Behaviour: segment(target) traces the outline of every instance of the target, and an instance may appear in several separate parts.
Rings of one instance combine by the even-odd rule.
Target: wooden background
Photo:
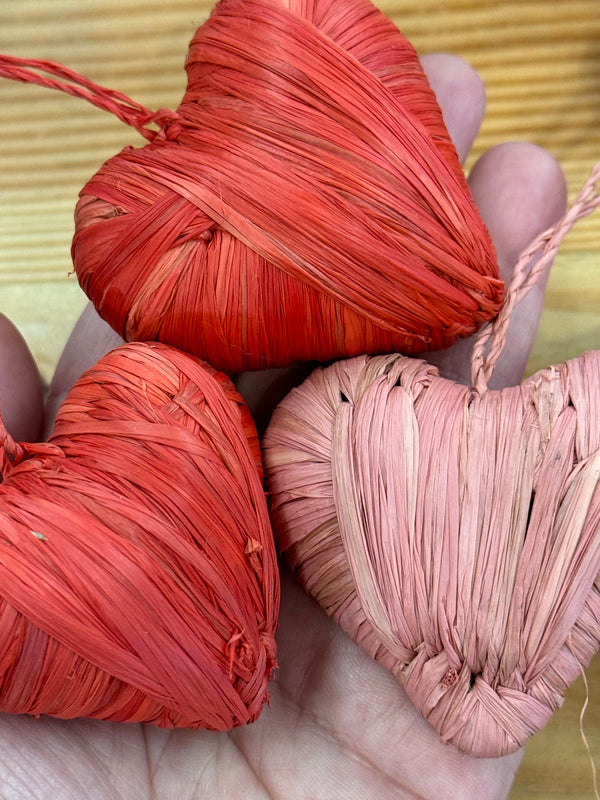
[[[546,147],[564,166],[572,197],[600,155],[600,0],[512,0],[379,0],[379,4],[422,52],[450,51],[470,61],[485,79],[488,93],[488,112],[467,168],[484,149],[506,140],[527,140]],[[111,116],[61,94],[0,80],[0,309],[18,324],[32,348],[45,379],[49,379],[70,330],[86,302],[71,271],[69,252],[73,209],[78,190],[105,160],[128,143],[141,144],[139,137]],[[4,0],[0,5],[0,52],[60,61],[97,82],[123,92],[152,108],[176,106],[184,89],[183,62],[189,40],[213,4],[197,0]],[[554,266],[541,327],[530,364],[530,371],[600,346],[600,211],[569,235]],[[574,685],[563,708],[544,731],[530,743],[510,799],[593,798],[591,768],[579,731],[579,715],[586,695],[581,680]],[[595,758],[600,764],[600,667],[598,658],[588,672],[591,697],[584,724]]]

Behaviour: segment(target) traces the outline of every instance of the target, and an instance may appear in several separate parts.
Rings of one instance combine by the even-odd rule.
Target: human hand
[[[412,798],[501,798],[507,795],[521,754],[498,759],[472,759],[440,743],[434,730],[419,716],[393,678],[361,651],[320,610],[283,567],[278,676],[272,686],[272,701],[255,724],[224,733],[180,730],[169,732],[149,727],[82,720],[67,721],[0,716],[0,798],[72,798],[145,800],[154,796],[163,800],[284,798],[288,800],[312,800]],[[494,239],[503,276],[507,278],[520,250],[562,213],[565,200],[564,182],[559,169],[546,153],[530,146],[506,145],[489,152],[475,167],[471,179],[472,192]],[[477,77],[459,61],[442,55],[424,60],[459,153],[466,156],[483,116],[483,90]],[[121,341],[88,308],[67,345],[49,394],[50,415],[69,385],[108,349]],[[38,391],[31,362],[25,371],[15,375],[14,364],[26,364],[21,341],[13,338],[9,347],[0,351],[0,398],[12,397],[9,426],[26,423],[30,431],[40,424],[39,403],[26,404]],[[495,385],[520,381],[544,299],[542,289],[529,295],[516,312]],[[284,391],[294,377],[285,372],[242,375],[237,382],[257,418],[273,406],[277,390]],[[444,353],[430,356],[448,376],[467,381],[470,342],[462,341]],[[15,334],[0,330],[5,342]]]

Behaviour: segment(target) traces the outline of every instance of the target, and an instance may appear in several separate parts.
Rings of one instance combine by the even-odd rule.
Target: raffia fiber
[[[199,727],[222,730],[256,719],[268,695],[267,684],[275,663],[275,632],[280,589],[274,547],[264,494],[257,436],[247,408],[226,377],[200,361],[166,346],[135,343],[113,350],[75,384],[59,411],[53,434],[45,444],[16,444],[0,425],[2,483],[0,497],[0,711],[67,718],[79,716],[173,727]]]
[[[218,368],[235,372],[305,360],[324,360],[367,352],[412,352],[445,346],[460,336],[470,335],[499,310],[503,294],[493,247],[473,202],[439,108],[413,49],[390,21],[367,0],[223,0],[193,38],[187,60],[188,87],[178,111],[151,112],[118,93],[100,87],[57,64],[0,56],[0,76],[67,90],[117,115],[151,141],[144,148],[127,148],[106,163],[82,190],[76,213],[73,257],[79,281],[102,315],[125,339],[160,340],[201,356]]]
[[[262,442],[272,518],[279,547],[307,589],[350,636],[393,673],[422,714],[446,741],[475,756],[498,756],[515,750],[546,723],[563,699],[564,692],[600,647],[600,352],[590,352],[561,365],[542,370],[517,386],[493,392],[486,385],[502,347],[513,300],[480,338],[473,355],[473,387],[446,380],[427,362],[398,355],[354,358],[316,371],[278,406]],[[519,262],[508,295],[517,299],[533,284],[568,228],[599,203],[599,164],[577,202],[561,223],[541,237]],[[541,246],[544,252],[533,271],[525,269]]]

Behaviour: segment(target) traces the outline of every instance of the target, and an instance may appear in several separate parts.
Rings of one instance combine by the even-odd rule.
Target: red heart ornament
[[[3,430],[0,465],[4,479],[0,486],[0,711],[64,717],[84,716],[114,720],[224,730],[256,719],[267,696],[267,684],[274,665],[279,584],[274,545],[264,495],[257,438],[249,412],[227,378],[202,362],[166,346],[135,343],[113,350],[75,384],[59,411],[52,436],[47,443],[16,445]]]
[[[265,435],[263,446],[273,525],[279,547],[307,590],[356,642],[394,674],[417,708],[445,740],[476,756],[498,756],[515,750],[545,724],[562,701],[564,691],[600,645],[600,353],[594,352],[538,373],[517,387],[480,394],[443,378],[426,362],[399,356],[361,357],[320,369],[280,404]]]
[[[160,340],[201,356],[218,368],[234,372],[302,361],[325,360],[368,352],[414,352],[448,345],[458,337],[470,334],[498,311],[503,294],[494,249],[474,204],[439,108],[412,46],[369,0],[287,0],[228,0],[220,3],[192,40],[187,60],[188,87],[177,112],[151,112],[56,65],[0,57],[0,75],[34,81],[29,67],[45,68],[61,79],[44,83],[84,97],[118,115],[152,141],[143,148],[127,148],[106,163],[80,192],[72,251],[77,277],[102,316],[127,340]],[[158,134],[147,127],[153,119],[162,126]]]

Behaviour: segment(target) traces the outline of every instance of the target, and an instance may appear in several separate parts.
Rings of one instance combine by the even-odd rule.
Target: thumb
[[[41,433],[43,413],[43,389],[40,375],[32,355],[24,339],[15,326],[6,316],[0,314],[0,410],[5,427],[15,441],[37,441]]]

